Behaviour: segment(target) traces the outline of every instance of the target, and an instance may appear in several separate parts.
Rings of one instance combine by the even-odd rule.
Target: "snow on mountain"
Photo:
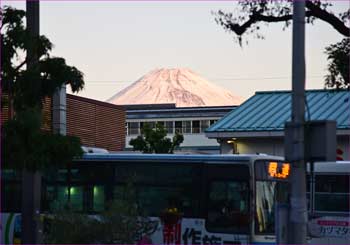
[[[185,68],[179,69],[157,69],[148,73],[132,84],[111,97],[108,102],[119,105],[128,104],[149,104],[172,103],[176,103],[176,107],[214,106],[235,105],[239,105],[242,100],[239,96],[235,96],[230,92],[211,83],[198,75],[189,69]]]

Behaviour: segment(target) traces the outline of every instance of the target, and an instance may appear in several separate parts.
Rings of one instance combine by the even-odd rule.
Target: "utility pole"
[[[22,232],[21,234],[22,244],[34,244],[39,243],[38,236],[39,238],[39,220],[38,220],[40,213],[41,181],[41,177],[39,172],[37,171],[33,173],[27,170],[23,170],[22,173]],[[39,0],[35,1],[31,0],[26,0],[26,11],[27,29],[30,36],[31,34],[33,40],[39,37]],[[37,49],[35,43],[31,43],[27,48],[27,60],[28,58],[27,67],[30,68],[34,66],[38,63],[39,56],[38,58]]]
[[[306,168],[304,148],[304,125],[305,121],[304,117],[305,111],[305,1],[301,0],[293,0],[293,20],[292,73],[292,122],[287,125],[292,133],[290,135],[291,139],[286,139],[288,151],[286,151],[286,159],[292,163],[291,180],[290,211],[288,229],[288,244],[306,244],[307,226],[306,184]]]

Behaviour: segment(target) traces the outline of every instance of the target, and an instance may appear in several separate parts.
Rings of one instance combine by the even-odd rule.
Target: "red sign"
[[[163,240],[164,244],[181,244],[181,220],[175,224],[166,224],[165,222],[163,229]]]
[[[318,225],[325,226],[349,226],[350,224],[350,222],[346,221],[342,221],[326,220],[318,220],[317,223]]]

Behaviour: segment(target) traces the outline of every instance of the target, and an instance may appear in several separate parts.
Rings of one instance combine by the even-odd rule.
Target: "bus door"
[[[250,217],[251,190],[250,181],[250,170],[248,164],[240,163],[220,164],[220,163],[206,165],[205,183],[204,193],[205,191],[205,232],[206,232],[217,238],[218,244],[245,244],[249,243]]]
[[[288,205],[289,182],[290,172],[290,164],[282,161],[258,160],[254,163],[255,171],[255,185],[254,187],[255,191],[254,206],[255,206],[252,236],[252,243],[276,243],[275,218],[276,203]]]

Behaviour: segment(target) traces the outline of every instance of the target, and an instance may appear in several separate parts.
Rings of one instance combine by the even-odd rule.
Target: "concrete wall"
[[[244,154],[252,154],[261,153],[279,156],[283,156],[284,154],[284,146],[283,139],[278,139],[264,138],[266,139],[258,138],[253,138],[251,139],[238,139],[236,140],[237,146],[237,153]]]

